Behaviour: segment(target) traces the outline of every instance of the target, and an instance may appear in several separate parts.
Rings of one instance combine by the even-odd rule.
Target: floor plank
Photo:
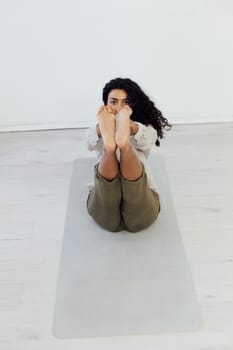
[[[85,129],[58,130],[9,133],[0,133],[0,286],[0,348],[6,350],[78,349],[118,349],[201,350],[233,350],[233,339],[231,334],[233,327],[233,188],[233,123],[175,125],[162,142],[160,148],[154,148],[152,152],[163,156],[169,179],[180,230],[190,266],[202,313],[203,327],[198,332],[119,337],[61,340],[53,338],[51,333],[59,262],[73,160],[79,157],[94,156],[86,150]]]

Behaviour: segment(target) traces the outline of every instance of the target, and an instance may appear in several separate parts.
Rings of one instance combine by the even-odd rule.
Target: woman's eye
[[[116,103],[116,101],[111,101],[111,104],[115,105]]]

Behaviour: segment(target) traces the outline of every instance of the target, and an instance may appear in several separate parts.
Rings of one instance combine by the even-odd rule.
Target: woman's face
[[[127,97],[127,93],[124,90],[120,89],[114,89],[110,91],[108,95],[107,106],[110,106],[112,109],[114,114],[117,114],[124,106],[129,104],[128,101]]]

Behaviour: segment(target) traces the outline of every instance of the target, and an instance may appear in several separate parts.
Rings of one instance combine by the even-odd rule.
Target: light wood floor
[[[61,340],[54,338],[51,333],[58,271],[69,186],[73,160],[78,157],[93,156],[85,147],[85,130],[61,130],[32,132],[4,133],[0,134],[0,350],[55,350],[68,349],[135,350],[139,349],[174,350],[233,350],[233,172],[233,123],[218,124],[178,125],[173,127],[160,147],[152,151],[163,155],[169,178],[178,221],[185,249],[190,265],[203,319],[203,328],[195,332],[122,337]]]

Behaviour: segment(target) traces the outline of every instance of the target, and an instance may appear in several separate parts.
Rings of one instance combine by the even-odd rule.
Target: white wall
[[[101,97],[103,85],[109,80],[118,76],[130,78],[138,82],[155,101],[166,117],[173,123],[211,122],[218,121],[233,121],[233,100],[232,96],[233,60],[233,3],[229,0],[141,0],[42,0],[38,1],[26,0],[0,0],[0,130],[13,130],[84,126],[94,121],[97,109],[102,102]]]

